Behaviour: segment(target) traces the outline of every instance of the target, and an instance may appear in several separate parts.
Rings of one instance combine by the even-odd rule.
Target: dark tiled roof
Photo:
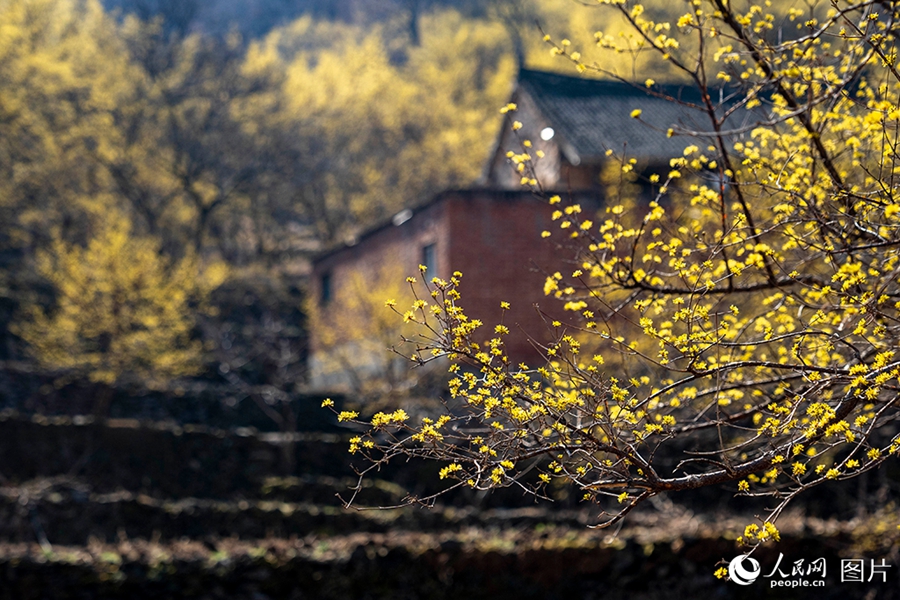
[[[568,159],[573,162],[590,161],[601,158],[609,148],[618,154],[627,148],[627,155],[639,158],[665,160],[678,155],[690,141],[684,137],[666,137],[666,131],[675,124],[696,131],[709,131],[711,127],[708,117],[703,113],[652,95],[643,86],[616,81],[586,79],[523,69],[519,75],[519,89],[526,91],[560,137],[560,144]],[[699,91],[689,86],[654,85],[653,90],[687,102],[700,103]],[[634,109],[642,110],[640,120],[629,117]],[[571,156],[573,150],[577,157]]]

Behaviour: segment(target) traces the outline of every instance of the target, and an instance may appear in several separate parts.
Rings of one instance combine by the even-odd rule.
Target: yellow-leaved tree
[[[22,307],[22,316],[12,330],[26,341],[35,359],[44,369],[108,385],[135,382],[151,386],[163,385],[173,378],[195,374],[201,369],[202,347],[193,332],[195,314],[203,309],[210,291],[223,281],[226,269],[219,263],[202,269],[199,260],[190,254],[177,261],[171,261],[160,255],[158,244],[154,239],[133,235],[127,218],[112,213],[83,247],[57,239],[48,250],[38,252],[35,269],[54,287],[54,301],[49,308],[33,302]]]
[[[558,230],[547,232],[573,260],[572,271],[549,278],[545,291],[566,303],[572,318],[552,323],[558,336],[545,349],[546,363],[526,367],[511,365],[503,349],[506,329],[499,325],[491,342],[480,346],[473,340],[480,323],[466,318],[456,279],[426,283],[428,304],[411,307],[422,330],[418,358],[445,355],[452,360],[448,410],[440,419],[414,422],[403,414],[376,414],[352,451],[365,454],[375,470],[394,457],[420,457],[441,461],[440,475],[449,488],[518,486],[541,497],[551,483],[569,484],[598,506],[599,523],[611,525],[653,496],[721,485],[734,494],[769,498],[769,509],[738,538],[751,546],[780,537],[775,521],[796,495],[879,468],[900,454],[900,283],[900,155],[900,74],[896,67],[897,5],[873,1],[805,3],[802,8],[778,7],[778,14],[753,3],[692,0],[678,19],[667,22],[632,0],[609,0],[601,3],[631,27],[630,36],[595,38],[602,49],[653,56],[693,89],[676,94],[637,73],[635,87],[679,105],[685,116],[658,134],[685,140],[665,171],[645,175],[656,199],[639,204],[620,197],[595,215],[556,196]],[[551,52],[582,70],[615,77],[569,41],[548,39]],[[612,151],[623,173],[631,170],[630,156]],[[525,168],[534,163],[523,140]],[[583,338],[591,339],[592,352],[584,352]],[[643,120],[639,106],[630,115]]]
[[[420,45],[406,50],[405,61],[396,60],[380,26],[370,28],[302,19],[271,34],[265,41],[249,46],[243,74],[269,80],[267,91],[236,103],[235,113],[252,133],[263,137],[271,151],[266,164],[277,165],[281,177],[275,204],[312,222],[317,238],[327,246],[350,239],[362,229],[449,186],[467,185],[477,177],[488,149],[479,141],[494,133],[493,106],[503,100],[513,76],[513,63],[504,51],[501,27],[479,21],[466,21],[453,11],[428,16]]]
[[[110,198],[108,180],[93,157],[115,155],[122,133],[115,122],[118,115],[127,114],[138,92],[133,82],[137,76],[113,23],[97,0],[11,0],[0,3],[0,174],[0,244],[5,249],[31,248],[48,240],[50,231],[64,223],[70,230],[81,225],[88,215],[103,215],[114,200]]]

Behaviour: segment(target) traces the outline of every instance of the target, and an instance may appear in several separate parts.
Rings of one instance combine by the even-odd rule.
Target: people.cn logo
[[[739,585],[750,585],[760,576],[761,568],[758,561],[746,555],[739,555],[729,562],[728,572],[730,580]],[[750,569],[746,568],[749,563]]]

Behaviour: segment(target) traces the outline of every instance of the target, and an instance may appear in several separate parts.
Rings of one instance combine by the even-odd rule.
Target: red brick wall
[[[536,363],[541,357],[529,342],[529,335],[541,344],[548,340],[548,331],[535,308],[537,304],[542,311],[558,315],[561,311],[560,301],[543,295],[543,289],[546,273],[573,268],[564,262],[565,255],[557,251],[551,237],[543,240],[540,235],[543,230],[558,231],[550,219],[551,207],[527,193],[511,193],[483,191],[455,195],[447,200],[449,207],[451,269],[463,272],[461,288],[462,304],[468,315],[484,322],[484,339],[492,336],[493,328],[501,319],[510,330],[507,340],[507,350],[512,361]],[[508,301],[512,307],[503,316],[500,301]]]

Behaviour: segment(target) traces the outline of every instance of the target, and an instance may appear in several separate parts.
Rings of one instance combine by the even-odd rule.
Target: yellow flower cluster
[[[597,181],[606,200],[602,208],[559,195],[546,195],[550,225],[539,235],[559,239],[560,261],[543,275],[546,315],[532,336],[544,359],[534,365],[514,365],[506,351],[512,328],[503,322],[486,327],[463,309],[458,273],[448,282],[424,283],[432,304],[415,304],[403,317],[426,328],[421,349],[449,360],[452,413],[408,428],[415,449],[393,446],[393,451],[446,460],[441,477],[457,476],[477,490],[519,483],[537,493],[554,478],[569,483],[614,520],[649,495],[730,480],[742,495],[771,494],[788,499],[820,482],[856,476],[900,451],[900,440],[886,433],[899,416],[894,393],[900,371],[895,349],[900,345],[900,188],[892,183],[900,167],[900,79],[886,41],[898,32],[888,15],[852,4],[811,18],[771,4],[740,9],[717,1],[713,11],[696,1],[673,23],[655,19],[648,8],[634,2],[602,1],[632,28],[625,36],[596,33],[597,51],[654,55],[689,80],[701,78],[706,92],[693,104],[718,131],[700,137],[678,124],[659,134],[686,139],[662,169],[652,169],[625,148],[608,150]],[[538,155],[529,139],[506,155],[522,182],[541,193],[534,176]],[[684,454],[699,472],[680,478],[659,466],[659,457],[682,452],[686,446],[711,458],[706,463]],[[772,517],[743,531],[742,540],[752,545],[781,538]],[[586,52],[547,37],[552,53],[587,68]],[[770,34],[774,23],[794,23],[805,33],[776,42]],[[540,462],[531,484],[513,470],[526,459]],[[647,72],[641,79],[648,94],[666,95]],[[741,128],[728,119],[739,112],[752,127]],[[634,107],[630,116],[640,122],[647,109]],[[522,116],[512,129],[531,131]]]
[[[372,416],[371,425],[376,428],[391,425],[398,425],[402,424],[409,419],[409,416],[402,408],[390,413],[379,412]]]

